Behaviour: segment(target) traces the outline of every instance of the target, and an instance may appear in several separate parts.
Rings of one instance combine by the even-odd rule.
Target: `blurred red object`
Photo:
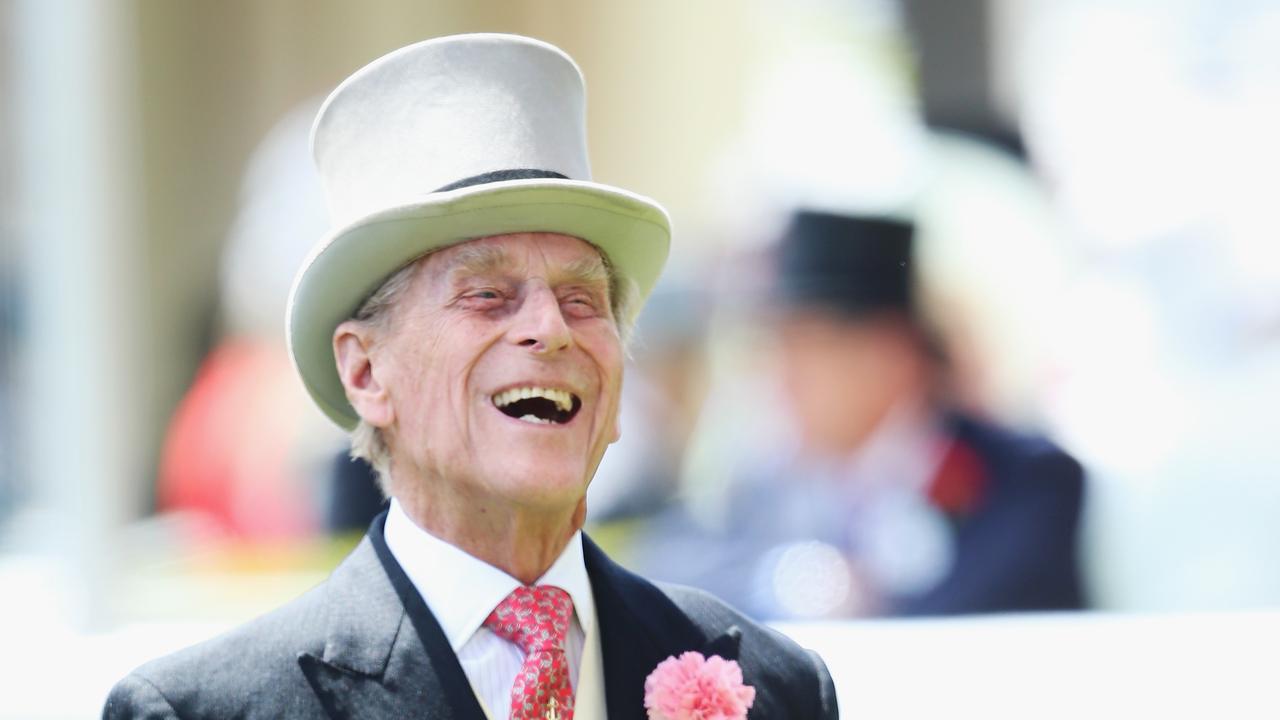
[[[962,516],[970,514],[982,501],[988,481],[986,468],[980,455],[966,443],[958,439],[950,442],[942,461],[927,491],[930,501],[939,509],[951,516]]]
[[[284,540],[314,534],[318,524],[316,505],[299,472],[296,452],[301,427],[290,360],[282,348],[253,340],[228,338],[206,357],[170,422],[162,452],[157,499],[160,512],[196,513],[191,539]]]

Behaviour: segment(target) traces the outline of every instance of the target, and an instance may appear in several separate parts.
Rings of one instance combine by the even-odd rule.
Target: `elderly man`
[[[688,717],[697,704],[710,716],[773,718],[836,718],[831,679],[818,658],[696,590],[655,586],[619,567],[582,535],[586,488],[607,446],[616,439],[625,331],[660,272],[670,240],[666,212],[647,198],[588,180],[582,76],[566,54],[539,41],[503,35],[468,35],[426,41],[391,53],[357,72],[329,96],[316,121],[312,143],[337,228],[313,253],[297,278],[290,305],[288,338],[300,375],[319,407],[353,433],[353,451],[373,462],[392,501],[363,541],[326,582],[293,603],[222,637],[143,666],[118,683],[106,703],[107,717],[573,718]]]

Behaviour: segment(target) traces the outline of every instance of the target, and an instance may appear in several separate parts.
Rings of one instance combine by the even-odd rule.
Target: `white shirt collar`
[[[384,532],[388,548],[418,591],[439,623],[454,651],[458,652],[483,624],[489,613],[521,583],[513,577],[420,528],[409,517],[394,497],[390,504]],[[594,628],[594,602],[584,562],[581,531],[575,532],[558,558],[535,585],[554,585],[568,592],[573,601],[577,620],[588,637]]]

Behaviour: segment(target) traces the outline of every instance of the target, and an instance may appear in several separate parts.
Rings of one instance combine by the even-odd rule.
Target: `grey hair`
[[[362,303],[353,315],[353,319],[382,331],[387,330],[390,323],[390,310],[409,287],[414,272],[424,255],[410,262],[395,272],[371,295]],[[350,455],[353,459],[363,459],[371,465],[377,474],[379,486],[385,496],[390,496],[390,450],[380,429],[360,418],[352,431]]]
[[[422,261],[437,250],[432,250],[412,260],[395,272],[361,304],[352,317],[356,321],[384,331],[389,330],[391,310],[410,286],[414,272]],[[390,496],[390,449],[381,430],[360,418],[351,433],[350,457],[367,461],[377,473],[379,486],[385,496]],[[639,298],[639,289],[634,281],[617,273],[609,257],[597,247],[609,278],[610,305],[624,350],[628,347],[634,325],[633,311]]]

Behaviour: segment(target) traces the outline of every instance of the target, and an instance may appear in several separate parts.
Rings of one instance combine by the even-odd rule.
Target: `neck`
[[[579,500],[575,507],[547,509],[514,506],[500,501],[470,498],[458,503],[456,499],[431,496],[424,491],[398,491],[393,493],[410,519],[422,529],[460,549],[472,556],[502,570],[526,585],[534,584],[555,562],[585,519],[585,497]]]

